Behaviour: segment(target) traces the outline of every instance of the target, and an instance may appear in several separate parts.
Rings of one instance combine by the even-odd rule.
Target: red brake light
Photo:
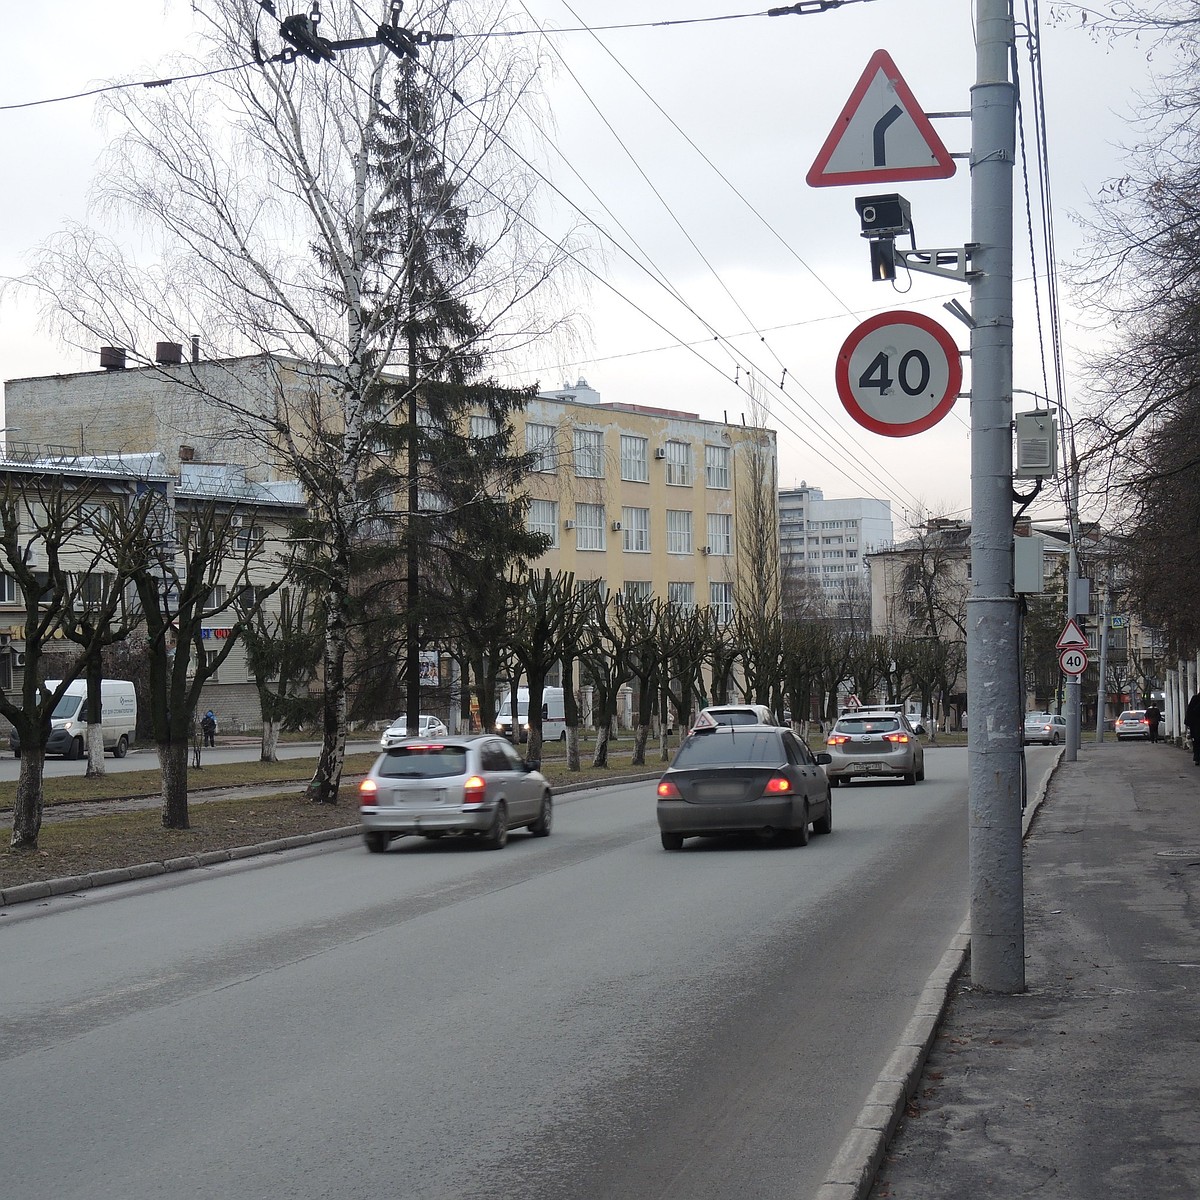
[[[682,799],[682,795],[676,785],[671,780],[661,780],[657,787],[657,794],[659,798],[672,799]]]
[[[479,805],[483,803],[486,789],[486,782],[482,777],[475,775],[468,778],[464,783],[464,807],[471,805]]]
[[[895,744],[903,744],[909,741],[908,733],[900,732],[892,732],[884,735],[886,740]]]
[[[765,789],[765,794],[778,794],[787,793],[792,790],[792,786],[791,781],[786,777],[778,776],[770,779],[767,783]]]
[[[377,785],[375,780],[367,778],[361,781],[359,786],[360,800],[360,807],[375,806],[377,799]]]
[[[848,743],[850,740],[849,736],[841,734],[832,734],[827,740],[827,745],[834,746],[840,746]]]

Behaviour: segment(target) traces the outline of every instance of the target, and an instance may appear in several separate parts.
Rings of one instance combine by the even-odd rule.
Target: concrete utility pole
[[[1063,408],[1063,413],[1069,444],[1069,509],[1068,513],[1069,535],[1069,563],[1067,583],[1067,617],[1070,621],[1079,615],[1079,573],[1078,550],[1079,526],[1078,501],[1079,474],[1073,424]],[[1081,739],[1081,707],[1082,675],[1067,676],[1064,688],[1064,714],[1067,724],[1065,762],[1076,762]]]
[[[967,603],[969,804],[972,982],[991,991],[1013,993],[1025,990],[1020,776],[1022,704],[1018,673],[1020,624],[1013,574],[1012,356],[1013,332],[1012,270],[1013,182],[1015,151],[1015,91],[1009,72],[1015,33],[1008,0],[976,0],[977,80],[972,92],[972,240],[978,247],[973,257],[971,358],[972,590]]]

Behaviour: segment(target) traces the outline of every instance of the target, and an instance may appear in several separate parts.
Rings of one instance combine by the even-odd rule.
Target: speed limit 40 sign
[[[929,318],[917,312],[900,311],[877,315],[858,326],[844,342],[838,355],[834,374],[842,404],[858,423],[879,434],[896,437],[913,435],[932,427],[950,411],[962,385],[961,354],[947,330]]]
[[[1065,674],[1075,676],[1081,675],[1086,671],[1088,664],[1086,649],[1078,647],[1067,647],[1060,652],[1060,667]]]

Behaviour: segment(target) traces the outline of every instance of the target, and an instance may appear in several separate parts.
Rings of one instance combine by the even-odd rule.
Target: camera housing
[[[857,197],[854,202],[860,218],[861,236],[872,239],[891,238],[912,232],[911,212],[909,202],[897,193],[871,196]]]

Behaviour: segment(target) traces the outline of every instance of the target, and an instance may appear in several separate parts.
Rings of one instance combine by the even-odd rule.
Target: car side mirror
[[[826,752],[818,752],[815,756],[815,760],[818,765],[826,765],[832,763],[832,757],[830,753]]]
[[[541,764],[540,760],[532,759],[523,760],[523,766],[526,773],[534,771],[540,770]]]

